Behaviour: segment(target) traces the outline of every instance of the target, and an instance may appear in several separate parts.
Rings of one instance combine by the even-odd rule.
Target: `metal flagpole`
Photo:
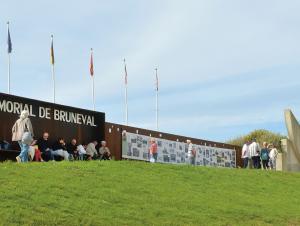
[[[10,53],[8,53],[8,94],[10,94],[10,70],[11,72],[10,67]]]
[[[159,112],[158,105],[158,76],[157,72],[158,70],[157,68],[155,69],[156,73],[156,128],[157,132],[159,130],[158,121],[158,110]]]
[[[56,90],[55,85],[56,87],[55,80],[55,73],[54,64],[52,64],[52,71],[53,85],[53,103],[56,103]]]
[[[56,103],[56,90],[55,75],[55,68],[54,63],[55,65],[54,58],[54,52],[53,39],[53,35],[51,35],[51,57],[52,71],[53,87],[53,103]]]
[[[126,62],[124,58],[125,77],[125,119],[127,127],[128,125],[128,90],[127,81],[128,83],[127,78],[127,73]]]
[[[7,27],[8,35],[7,39],[8,51],[8,94],[10,94],[10,90],[11,84],[10,85],[11,75],[10,77],[11,72],[10,63],[11,65],[10,60],[10,55],[12,50],[11,43],[9,28],[9,22],[7,22]]]
[[[92,89],[93,95],[93,109],[95,112],[95,94],[94,81],[94,76],[92,76],[93,84],[93,91]]]

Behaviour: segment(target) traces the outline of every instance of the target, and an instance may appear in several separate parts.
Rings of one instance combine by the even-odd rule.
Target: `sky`
[[[95,98],[97,111],[106,112],[106,121],[125,124],[124,71],[123,59],[126,58],[128,75],[128,95],[129,125],[147,129],[156,129],[155,110],[155,68],[158,67],[159,85],[159,130],[164,132],[216,141],[225,141],[258,129],[265,129],[284,134],[287,134],[284,119],[284,109],[292,109],[296,117],[300,118],[300,28],[300,1],[296,0],[242,0],[131,0],[39,1],[35,0],[19,1],[14,0],[6,1],[0,0],[0,92],[7,93],[7,31],[6,22],[10,20],[10,30],[13,50],[11,56],[11,94],[50,102],[53,100],[50,55],[50,35],[54,35],[55,68],[56,80],[56,103],[87,109],[93,109],[92,94],[92,80],[89,74],[90,47],[94,49]]]

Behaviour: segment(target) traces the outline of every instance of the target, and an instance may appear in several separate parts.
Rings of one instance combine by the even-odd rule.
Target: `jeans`
[[[21,162],[28,162],[28,155],[29,145],[25,144],[20,141],[18,141],[18,143],[21,149],[21,151],[19,155],[19,156],[21,160]]]
[[[247,168],[248,167],[248,163],[249,159],[248,157],[244,158],[243,159],[243,168]]]
[[[153,153],[153,157],[155,160],[156,163],[157,161],[157,159],[158,153]]]
[[[259,161],[260,157],[258,156],[252,156],[253,168],[258,169],[260,168],[260,164]]]
[[[60,149],[58,150],[52,151],[52,153],[55,157],[56,156],[64,157],[64,160],[69,161],[69,153],[67,151]]]
[[[276,169],[276,159],[274,158],[275,159],[271,159],[269,160],[271,169],[274,170]]]
[[[54,160],[54,157],[53,150],[49,149],[48,150],[43,152],[42,155],[42,156],[45,161]]]
[[[84,160],[84,156],[86,155],[82,154],[79,154],[78,157],[79,160],[83,161]]]
[[[195,165],[195,156],[191,156],[190,158],[189,156],[190,163],[191,165]]]

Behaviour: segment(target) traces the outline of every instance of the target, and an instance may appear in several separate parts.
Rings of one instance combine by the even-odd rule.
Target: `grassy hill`
[[[6,163],[0,164],[0,213],[0,225],[162,225],[300,225],[300,174],[273,172],[267,172],[259,170],[225,169],[172,165],[152,164],[140,162],[124,161],[98,162],[57,162],[24,164]]]

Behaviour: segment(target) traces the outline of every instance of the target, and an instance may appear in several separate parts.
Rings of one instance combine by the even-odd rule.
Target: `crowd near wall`
[[[85,110],[41,101],[0,93],[0,140],[5,140],[11,143],[12,133],[12,128],[15,122],[19,117],[22,110],[28,110],[30,119],[32,123],[35,138],[38,138],[42,136],[43,132],[47,131],[50,135],[50,140],[54,141],[60,137],[64,137],[67,142],[74,138],[78,139],[78,143],[86,142],[87,143],[95,140],[100,141],[104,139],[105,115],[104,113]],[[12,149],[18,149],[18,145],[14,143]]]
[[[11,142],[12,131],[12,126],[19,117],[22,110],[28,110],[31,121],[33,126],[35,138],[40,138],[45,131],[49,132],[51,141],[55,141],[61,136],[68,142],[73,138],[77,139],[78,143],[87,143],[95,140],[99,141],[106,140],[109,148],[115,160],[128,159],[133,159],[147,161],[149,160],[147,155],[150,137],[156,138],[158,145],[158,157],[159,162],[177,163],[182,163],[186,162],[186,140],[190,139],[194,145],[197,152],[196,164],[200,165],[221,166],[229,167],[242,166],[241,158],[241,147],[223,143],[187,137],[134,127],[107,122],[105,122],[105,114],[100,112],[91,111],[62,105],[45,102],[21,97],[0,93],[0,140],[5,140]],[[17,143],[12,143],[11,150],[19,150]],[[126,141],[122,136],[126,130]]]

